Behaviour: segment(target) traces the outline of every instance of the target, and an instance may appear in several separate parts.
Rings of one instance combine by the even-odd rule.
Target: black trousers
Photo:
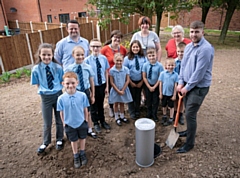
[[[128,108],[130,115],[131,116],[135,116],[136,112],[138,114],[140,114],[140,107],[141,97],[141,93],[142,87],[139,88],[135,87],[131,87],[130,83],[129,86],[128,86],[130,90],[133,100],[132,102],[128,103]],[[132,81],[133,83],[138,84],[140,82],[141,82],[141,80],[139,81]]]
[[[152,92],[150,92],[150,91],[146,85],[144,86],[145,90],[146,96],[147,101],[146,99],[147,109],[147,115],[149,116],[153,116],[153,117],[157,116],[157,112],[159,104],[159,87],[155,87],[157,88]]]
[[[105,121],[104,111],[104,107],[103,107],[105,95],[106,84],[106,83],[99,86],[95,86],[95,102],[91,107],[91,114],[92,120],[94,124],[95,125],[99,124],[99,120],[101,123]]]

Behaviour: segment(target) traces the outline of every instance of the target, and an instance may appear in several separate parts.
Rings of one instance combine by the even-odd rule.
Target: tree
[[[226,9],[227,9],[225,18],[223,27],[222,28],[221,33],[218,40],[219,43],[224,43],[224,41],[226,37],[230,22],[235,10],[240,7],[240,0],[224,0],[223,4],[226,3]]]
[[[205,24],[208,12],[209,12],[210,7],[211,7],[214,0],[199,0],[198,3],[199,5],[202,9],[202,16],[201,21]]]
[[[155,13],[157,16],[157,21],[155,31],[158,35],[159,34],[160,26],[163,12],[169,10],[174,11],[180,7],[182,6],[178,4],[183,4],[183,3],[187,6],[191,0],[187,2],[179,3],[179,0],[89,0],[88,3],[89,5],[93,5],[97,7],[97,9],[101,11],[98,15],[98,16],[101,20],[101,25],[104,26],[109,23],[112,17],[116,18],[120,18],[120,21],[124,22],[128,22],[128,15],[137,13],[141,15],[148,16],[150,19]]]

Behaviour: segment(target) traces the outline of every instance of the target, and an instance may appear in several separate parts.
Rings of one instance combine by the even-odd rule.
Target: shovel
[[[183,97],[179,91],[178,93],[178,98],[179,96],[177,111],[174,124],[174,126],[173,124],[174,128],[172,128],[168,137],[166,141],[166,144],[172,149],[175,145],[179,137],[179,133],[176,132],[176,129],[178,125],[179,118],[180,112],[180,108],[182,103],[182,99]]]

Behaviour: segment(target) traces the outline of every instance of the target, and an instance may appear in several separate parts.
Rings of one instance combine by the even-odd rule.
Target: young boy
[[[177,73],[173,71],[175,66],[175,62],[174,59],[167,59],[165,64],[165,68],[166,70],[160,74],[159,81],[160,85],[159,90],[159,97],[162,101],[162,105],[163,113],[162,121],[161,123],[165,126],[172,123],[173,122],[174,108],[174,101],[176,98],[176,90],[178,79],[178,75]],[[167,105],[170,109],[170,117],[168,121],[167,120],[167,115],[166,117],[167,111]]]
[[[58,99],[57,106],[57,110],[60,111],[60,115],[64,126],[67,137],[70,140],[73,153],[74,157],[74,168],[78,168],[82,165],[86,165],[87,163],[87,158],[85,152],[85,148],[86,138],[88,130],[88,110],[87,108],[89,105],[88,99],[85,93],[77,91],[76,92],[76,88],[78,84],[77,75],[73,72],[66,72],[63,76],[63,81],[62,83],[66,91],[65,93],[61,95]],[[78,152],[78,147],[80,147],[80,152]]]
[[[104,109],[103,105],[104,103],[105,93],[108,93],[108,73],[107,69],[109,68],[109,64],[107,59],[104,55],[100,55],[101,43],[98,39],[92,39],[90,43],[90,49],[93,53],[85,59],[85,62],[91,66],[95,74],[94,78],[95,90],[96,95],[95,96],[95,103],[92,105],[91,110],[91,114],[94,125],[94,128],[97,133],[101,132],[101,129],[99,123],[105,129],[109,131],[111,128],[107,122],[106,124],[104,113]]]
[[[79,81],[76,89],[79,91],[83,92],[87,95],[90,105],[94,103],[95,101],[95,97],[94,78],[94,73],[90,65],[89,65],[82,61],[84,61],[84,49],[80,46],[75,46],[72,51],[72,56],[74,57],[75,61],[73,64],[69,65],[66,69],[66,71],[72,71],[76,73],[78,77]],[[88,135],[92,137],[93,138],[97,138],[96,132],[95,134],[92,129],[93,125],[90,115],[90,107],[88,107],[88,113],[89,123],[88,121],[89,126],[88,131]]]
[[[148,48],[147,51],[147,56],[148,60],[143,66],[142,70],[143,80],[145,84],[145,90],[146,96],[147,102],[146,100],[147,106],[147,118],[154,118],[152,119],[156,122],[159,121],[158,116],[157,118],[157,113],[159,102],[159,97],[158,99],[159,93],[159,88],[158,90],[159,84],[158,79],[161,72],[164,71],[162,64],[157,61],[156,49],[154,48]]]
[[[183,57],[185,46],[186,48],[186,43],[182,42],[180,42],[177,46],[177,53],[178,57],[175,60],[175,65],[176,65],[174,69],[174,70],[179,76],[180,71],[181,63]],[[183,112],[184,108],[183,107],[183,103],[180,108],[179,121],[180,124],[183,125],[184,125],[184,121]],[[175,119],[177,107],[178,105],[178,95],[176,95],[176,99],[174,103],[174,119]]]

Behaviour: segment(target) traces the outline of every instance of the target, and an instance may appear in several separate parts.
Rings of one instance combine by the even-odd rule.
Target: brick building
[[[75,18],[76,17],[86,16],[86,8],[85,3],[86,5],[87,0],[59,0],[55,1],[51,0],[0,0],[4,6],[6,14],[7,20],[15,20],[27,22],[29,21],[38,22],[50,22],[55,23],[64,22],[64,24],[67,20]],[[0,21],[2,22],[1,18],[2,14],[0,9]],[[3,25],[0,22],[0,28],[1,30]]]

